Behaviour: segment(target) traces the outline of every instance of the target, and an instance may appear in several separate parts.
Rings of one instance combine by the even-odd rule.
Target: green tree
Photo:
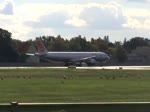
[[[25,54],[27,51],[29,47],[33,41],[32,40],[22,41],[14,39],[13,38],[12,43],[13,48],[15,48],[17,50],[18,54],[19,58],[18,56],[18,61],[21,62],[25,62],[27,57],[29,56],[25,55]]]
[[[53,51],[66,51],[67,49],[67,47],[65,43],[65,40],[62,38],[61,37],[59,34],[54,40],[54,41],[50,43],[52,44],[51,49]]]
[[[104,39],[103,39],[106,44],[109,44],[110,40],[109,42],[109,36],[104,36]]]
[[[115,58],[119,61],[117,62],[124,62],[126,60],[127,56],[127,55],[126,51],[122,45],[118,45],[116,48],[115,54]]]
[[[78,37],[75,37],[71,39],[69,43],[69,47],[71,51],[88,51],[88,47],[90,46],[88,46],[85,36],[83,39],[80,34]]]
[[[3,62],[13,62],[17,61],[18,57],[18,55],[17,51],[13,48],[12,43],[11,33],[5,30],[1,29],[0,30],[0,61]]]
[[[91,44],[97,47],[98,49],[98,51],[107,52],[108,50],[108,46],[106,42],[99,37],[98,39],[93,39],[92,37],[91,42]]]
[[[149,43],[147,42],[149,42],[148,39],[141,37],[137,37],[133,38],[128,41],[125,39],[123,45],[125,49],[129,52],[131,52],[134,48],[135,50],[137,46],[138,47],[148,46]]]

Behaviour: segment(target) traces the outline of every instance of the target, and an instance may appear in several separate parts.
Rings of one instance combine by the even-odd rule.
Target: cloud
[[[52,6],[55,7],[55,11],[54,9],[47,12],[47,9],[44,8],[47,7],[49,8],[51,5],[49,6],[46,4],[40,7],[43,9],[43,15],[39,16],[36,22],[34,21],[29,21],[25,22],[25,25],[27,25],[31,27],[56,28],[66,28],[71,27],[78,28],[82,27],[87,28],[93,28],[98,29],[96,28],[103,29],[117,29],[122,28],[122,25],[126,22],[126,18],[123,14],[121,8],[118,4],[114,2],[111,2],[107,4],[101,4],[91,3],[83,5],[79,4],[59,5],[56,4]],[[25,6],[29,8],[29,7],[37,7],[37,5],[31,4],[28,7],[27,3]],[[39,12],[38,10],[40,9],[36,8],[38,9],[33,9],[38,11],[35,12]]]
[[[124,27],[132,29],[139,29],[137,30],[141,29],[148,30],[150,29],[150,18],[141,19],[133,18],[129,17],[128,20],[128,21],[125,25],[124,23]]]
[[[23,25],[27,28],[32,29],[28,31],[28,33],[24,36],[33,37],[44,35],[52,35],[56,36],[60,34],[61,35],[66,38],[72,37],[80,34],[85,35],[88,39],[89,35],[91,38],[92,36],[97,37],[99,36],[99,32],[104,32],[103,36],[104,35],[112,34],[108,32],[117,31],[119,31],[125,28],[129,28],[129,30],[131,26],[127,25],[127,19],[128,19],[124,14],[121,6],[115,2],[111,2],[107,4],[90,3],[86,4],[34,4],[24,4],[24,5],[17,8],[16,8],[19,12],[21,14],[26,14],[26,17],[25,15],[21,15],[21,16],[26,19],[23,21]]]
[[[146,9],[133,8],[131,9],[126,9],[124,12],[124,13],[126,16],[135,17],[142,17],[146,18],[150,16],[150,10]]]
[[[22,17],[15,15],[10,15],[0,14],[0,27],[6,30],[7,30],[12,33],[12,38],[23,40],[25,40],[29,38],[27,35],[31,30],[32,32],[32,28],[26,26],[22,24],[24,20]]]
[[[128,2],[136,2],[143,3],[150,2],[150,0],[128,0]]]
[[[149,23],[150,19],[150,10],[146,9],[131,8],[133,9],[129,9],[124,12],[124,13],[127,17],[128,19],[126,20],[128,20],[126,24],[124,24],[124,28],[125,27],[129,29],[135,29],[138,30],[136,29],[141,30],[139,29],[144,30],[149,30],[150,28],[150,21]]]
[[[86,21],[88,25],[89,28],[100,29],[110,29],[114,30],[116,29],[120,29],[124,28],[122,26],[125,22],[126,24],[127,19],[123,14],[120,6],[117,4],[113,2],[110,3],[105,5],[99,5],[99,6],[96,4],[90,5],[90,7],[87,7],[82,13],[80,17]]]
[[[86,21],[82,19],[76,18],[78,17],[74,17],[71,19],[69,19],[65,21],[65,25],[66,24],[76,27],[83,27],[87,25]]]
[[[9,0],[3,6],[0,10],[0,27],[10,31],[12,34],[13,38],[24,40],[32,38],[35,38],[36,36],[49,35],[63,35],[66,37],[70,37],[75,36],[80,34],[88,36],[88,35],[92,36],[90,37],[98,35],[99,37],[99,32],[103,32],[103,36],[104,35],[112,34],[112,32],[118,32],[113,34],[115,35],[116,34],[121,31],[125,30],[150,29],[150,11],[148,10],[142,9],[133,9],[121,8],[124,6],[121,6],[115,2],[110,2],[107,4],[92,3],[82,4],[60,4],[28,3],[19,5],[14,7],[13,2]],[[8,13],[10,8],[10,6],[6,4],[8,4],[10,3],[12,4],[11,13]],[[7,10],[4,11],[5,7]],[[2,12],[3,9],[3,14]]]
[[[68,18],[65,16],[65,14],[57,12],[57,13],[48,14],[46,15],[42,15],[36,22],[30,21],[25,22],[24,24],[28,26],[35,27],[43,28],[47,28],[50,27],[48,28],[53,27],[53,28],[60,27],[64,27],[65,25],[64,21]]]
[[[14,6],[13,4],[14,4],[12,0],[5,0],[4,4],[2,5],[0,10],[0,14],[13,15],[14,14],[13,10]]]
[[[23,10],[22,14],[23,13],[31,12],[30,13],[26,14],[32,18],[32,19],[25,22],[24,24],[29,26],[32,27],[48,27],[59,28],[66,27],[64,28],[77,27],[81,27],[86,25],[85,21],[79,18],[78,17],[84,8],[84,5],[76,4],[71,4],[67,5],[61,4],[33,4],[29,3],[31,4],[25,4],[19,8],[23,9],[27,9],[28,10]],[[34,10],[31,10],[32,9]]]

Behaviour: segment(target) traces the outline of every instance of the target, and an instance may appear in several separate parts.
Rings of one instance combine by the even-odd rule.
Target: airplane
[[[104,63],[109,61],[110,59],[110,58],[106,53],[102,52],[49,52],[46,48],[42,42],[41,38],[36,38],[37,46],[37,51],[39,51],[33,54],[34,53],[26,53],[26,55],[33,56],[37,56],[41,59],[48,61],[57,62],[64,62],[65,64],[65,66],[74,65],[82,66],[83,63],[85,63],[89,66],[93,66],[97,64],[98,63]]]

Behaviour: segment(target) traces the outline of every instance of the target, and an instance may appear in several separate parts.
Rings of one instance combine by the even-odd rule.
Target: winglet
[[[37,45],[37,49],[40,56],[41,55],[47,54],[47,52],[48,52],[46,48],[42,42],[43,41],[39,38],[36,38]]]

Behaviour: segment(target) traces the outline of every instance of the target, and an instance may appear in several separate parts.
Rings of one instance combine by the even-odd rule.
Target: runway
[[[150,70],[150,66],[106,66],[102,67],[86,67],[80,68],[82,67],[77,67],[78,70],[78,68],[81,69],[119,69],[132,70]]]
[[[83,69],[94,69],[92,70],[96,69],[103,70],[104,69],[108,69],[106,70],[110,69],[114,69],[118,70],[116,69],[129,70],[150,70],[150,66],[109,66],[97,67],[93,66],[95,67],[76,67],[72,66],[70,67],[0,67],[0,69],[66,69],[70,68]]]

